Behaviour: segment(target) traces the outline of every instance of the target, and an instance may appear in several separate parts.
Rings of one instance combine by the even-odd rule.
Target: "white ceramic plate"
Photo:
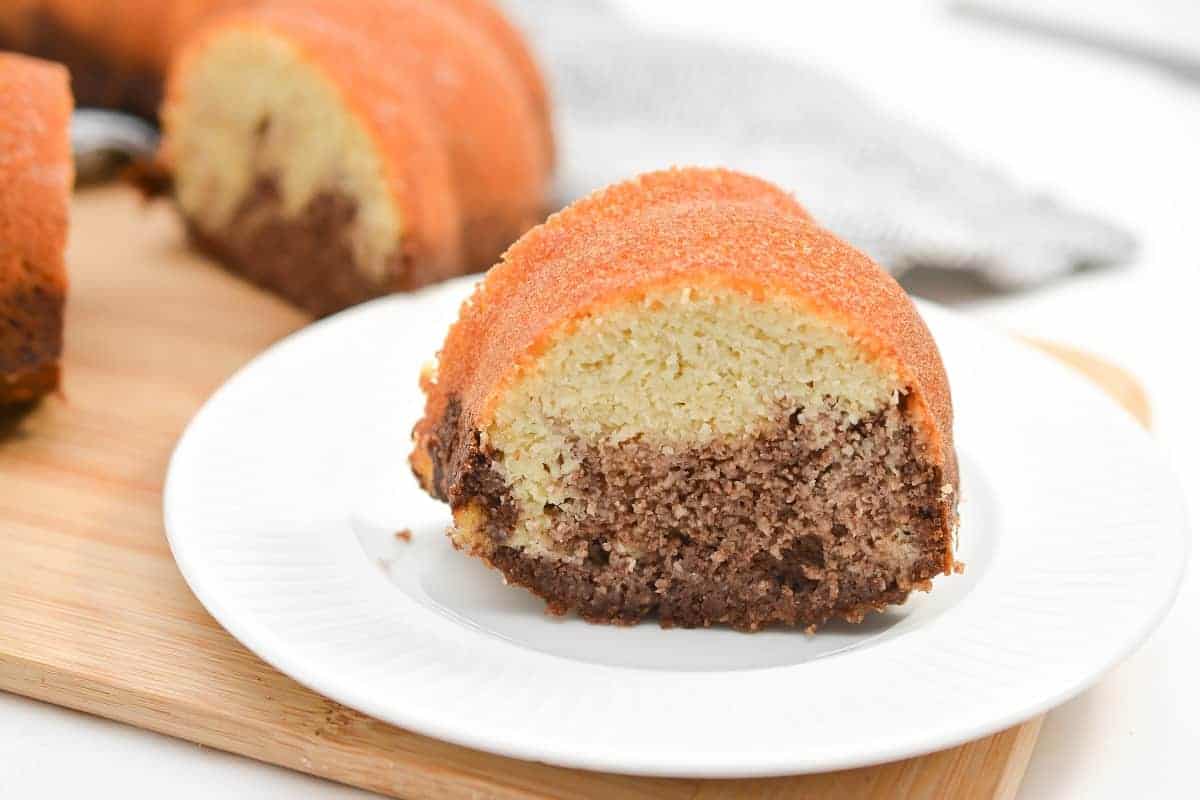
[[[444,535],[450,513],[419,490],[407,467],[410,431],[421,410],[417,370],[436,350],[470,283],[461,281],[419,295],[379,300],[309,327],[264,353],[221,388],[191,422],[172,459],[165,496],[166,525],[175,557],[192,589],[216,618],[253,651],[298,681],[338,701],[396,725],[482,750],[563,765],[637,774],[735,777],[822,771],[896,759],[957,744],[1015,724],[1078,693],[1143,641],[1171,604],[1186,560],[1187,538],[1179,489],[1150,440],[1124,412],[1088,382],[1040,354],[935,307],[921,306],[943,352],[953,386],[963,483],[961,548],[966,574],[939,578],[933,592],[859,626],[832,625],[813,637],[794,631],[663,630],[653,623],[620,629],[545,616],[542,603],[452,548]]]

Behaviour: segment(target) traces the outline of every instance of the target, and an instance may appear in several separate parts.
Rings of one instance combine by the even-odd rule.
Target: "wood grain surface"
[[[827,774],[752,781],[658,780],[592,773],[502,758],[450,745],[383,724],[313,693],[256,658],[220,627],[190,593],[174,564],[162,530],[161,495],[167,462],[177,438],[196,409],[231,373],[268,345],[303,325],[306,317],[188,252],[170,209],[163,203],[145,207],[132,191],[110,186],[76,196],[69,258],[71,277],[64,390],[31,410],[0,417],[0,688],[382,793],[403,798],[730,798],[839,797],[867,798],[1010,797],[1015,793],[1037,738],[1040,720],[949,750],[882,766]],[[1074,351],[1068,360],[1115,391],[1134,412],[1144,414],[1145,402],[1135,380]]]

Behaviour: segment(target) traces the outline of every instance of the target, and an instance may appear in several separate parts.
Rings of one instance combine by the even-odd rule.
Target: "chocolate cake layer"
[[[0,403],[15,403],[27,401],[56,387],[58,380],[58,362],[62,349],[63,314],[65,299],[60,292],[36,286],[15,290],[0,297]]]
[[[441,424],[431,440],[433,454],[433,485],[426,488],[438,499],[448,503],[455,509],[474,504],[485,511],[487,530],[492,539],[502,541],[516,522],[518,510],[500,475],[492,466],[495,454],[481,447],[481,433],[462,424],[461,402],[455,397],[448,402]]]
[[[61,22],[53,12],[43,8],[35,8],[31,12],[19,39],[10,39],[0,35],[0,48],[24,53],[64,64],[71,73],[72,90],[78,105],[99,107],[125,111],[155,122],[163,90],[162,71],[149,65],[122,64],[97,47],[86,37]]]
[[[953,513],[942,493],[943,475],[926,461],[902,404],[852,424],[836,411],[787,414],[767,431],[752,438],[717,442],[673,453],[632,440],[616,445],[575,445],[581,467],[571,475],[576,500],[567,507],[544,509],[555,520],[548,531],[558,558],[532,555],[505,544],[515,516],[490,456],[455,432],[450,412],[443,428],[446,460],[435,458],[435,484],[452,506],[474,505],[488,513],[489,542],[480,554],[514,582],[545,598],[555,614],[574,610],[592,621],[632,623],[653,615],[665,626],[705,626],[718,623],[749,630],[772,624],[810,626],[838,617],[856,621],[869,611],[898,602],[948,568],[947,515]]]
[[[316,316],[324,316],[390,291],[413,288],[404,282],[409,272],[406,255],[402,253],[389,268],[391,279],[381,284],[370,280],[357,266],[351,235],[358,208],[354,198],[328,191],[316,194],[296,216],[285,216],[277,179],[270,177],[260,177],[236,210],[231,221],[223,231],[212,233],[190,225],[190,235],[199,247],[215,256],[229,268],[260,286],[276,292]]]

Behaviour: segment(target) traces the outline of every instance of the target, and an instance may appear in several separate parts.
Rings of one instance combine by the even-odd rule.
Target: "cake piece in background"
[[[468,19],[449,6],[410,0],[371,0],[350,4],[324,0],[277,0],[219,16],[190,40],[173,63],[163,115],[165,163],[173,174],[176,200],[197,242],[239,273],[319,316],[387,292],[409,289],[491,265],[505,247],[544,215],[550,169],[548,136],[534,94],[508,56]]]
[[[952,568],[958,484],[948,383],[936,345],[903,289],[871,260],[814,223],[791,198],[764,181],[723,170],[688,169],[649,174],[587,197],[524,236],[486,276],[446,337],[435,371],[423,378],[427,411],[415,429],[414,471],[427,491],[452,505],[452,542],[545,599],[552,613],[575,611],[592,622],[632,623],[653,614],[665,626],[727,625],[749,631],[775,624],[815,627],[835,617],[854,621],[905,598]]]
[[[58,387],[67,281],[64,261],[73,170],[68,128],[73,104],[67,71],[61,66],[18,55],[0,53],[0,405],[29,402]]]
[[[71,70],[74,93],[80,105],[126,111],[151,120],[157,119],[165,75],[175,50],[210,17],[218,13],[256,4],[261,0],[5,0],[0,5],[0,49],[12,50],[63,63]],[[495,47],[500,49],[524,82],[546,128],[549,132],[549,101],[541,73],[522,36],[492,0],[427,0],[428,4],[444,7],[470,19]]]

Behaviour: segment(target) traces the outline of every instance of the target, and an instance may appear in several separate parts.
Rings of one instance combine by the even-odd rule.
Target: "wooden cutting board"
[[[600,774],[511,760],[446,744],[381,723],[309,691],[256,658],[220,627],[189,592],[173,561],[162,529],[161,494],[167,462],[177,438],[196,409],[231,373],[268,345],[305,324],[306,317],[186,251],[179,228],[166,203],[144,206],[131,190],[109,186],[76,196],[69,259],[72,284],[68,315],[64,390],[27,413],[0,417],[0,688],[385,794],[407,798],[808,797],[1012,797],[1037,739],[1040,719],[953,749],[892,764],[828,774],[752,781],[664,780]],[[1145,402],[1136,383],[1118,371],[1073,350],[1064,357],[1100,381],[1145,419]]]

